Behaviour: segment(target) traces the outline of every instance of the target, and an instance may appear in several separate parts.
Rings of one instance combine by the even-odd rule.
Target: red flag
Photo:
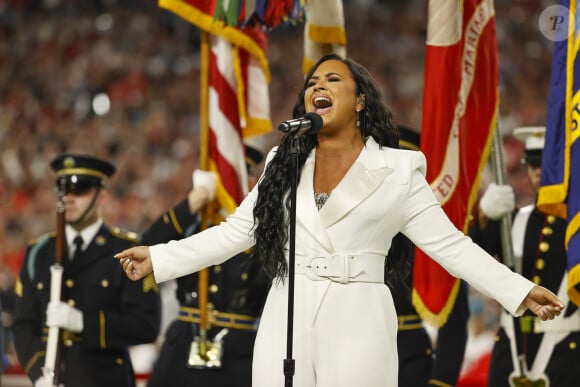
[[[495,24],[495,13],[492,0],[430,0],[427,34],[425,76],[421,138],[421,148],[428,160],[427,177],[435,194],[449,218],[460,230],[467,231],[469,214],[475,200],[481,174],[487,160],[493,134],[497,124],[498,104],[498,66]],[[415,258],[413,304],[424,319],[438,326],[444,325],[453,305],[459,286],[459,280],[453,277],[418,249]]]
[[[202,44],[202,105],[201,109],[202,123],[202,144],[201,148],[202,168],[217,172],[218,182],[216,195],[219,209],[223,209],[226,214],[232,212],[248,192],[248,182],[245,155],[244,139],[273,130],[270,119],[268,85],[270,77],[266,51],[267,38],[259,25],[248,26],[243,29],[227,25],[222,21],[213,19],[215,1],[199,0],[159,0],[159,5],[177,14],[206,32],[208,37]]]

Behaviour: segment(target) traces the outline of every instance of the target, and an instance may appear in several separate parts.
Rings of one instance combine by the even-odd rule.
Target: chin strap
[[[92,199],[89,205],[77,220],[68,222],[71,225],[76,225],[82,222],[91,208],[93,208],[99,195],[101,191],[101,187],[98,187],[94,194]]]

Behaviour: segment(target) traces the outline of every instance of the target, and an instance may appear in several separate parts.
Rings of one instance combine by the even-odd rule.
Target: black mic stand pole
[[[297,189],[298,167],[298,157],[300,154],[300,146],[299,144],[300,136],[294,136],[291,141],[290,153],[292,158],[291,185],[291,205],[290,214],[289,249],[288,286],[288,306],[287,329],[287,349],[286,358],[283,362],[283,369],[285,377],[285,387],[292,387],[293,383],[293,378],[295,371],[295,362],[292,358],[293,332],[294,299],[295,265],[295,240],[296,218],[296,203]]]

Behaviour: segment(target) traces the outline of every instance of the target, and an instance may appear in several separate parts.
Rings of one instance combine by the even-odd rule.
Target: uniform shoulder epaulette
[[[118,238],[128,240],[132,242],[137,243],[139,242],[139,236],[137,233],[125,230],[122,229],[118,227],[113,227],[115,228],[111,228],[111,233]]]
[[[47,240],[56,236],[56,233],[54,232],[48,232],[37,237],[28,242],[28,245],[31,246],[38,244],[39,242],[43,242]]]

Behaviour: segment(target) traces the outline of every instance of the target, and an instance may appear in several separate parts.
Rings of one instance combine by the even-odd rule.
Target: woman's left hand
[[[538,316],[542,321],[554,319],[557,316],[564,310],[564,304],[556,295],[546,288],[537,285],[533,287],[524,300],[524,304],[527,308]]]

